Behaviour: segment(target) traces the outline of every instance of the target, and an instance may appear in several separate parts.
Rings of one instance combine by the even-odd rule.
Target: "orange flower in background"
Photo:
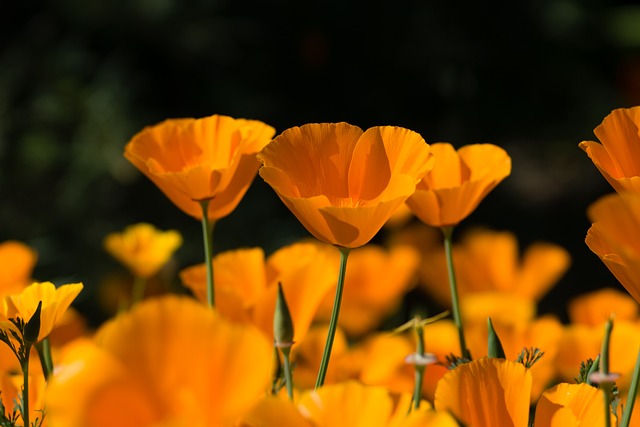
[[[340,327],[350,336],[360,336],[380,325],[385,316],[389,315],[400,305],[402,298],[409,289],[415,285],[415,276],[420,258],[417,250],[409,246],[395,246],[387,251],[380,246],[372,245],[367,245],[351,252],[345,280],[345,288],[342,301],[339,322]],[[316,319],[326,321],[330,319],[333,303],[334,291],[328,294],[319,309]]]
[[[632,297],[627,293],[611,288],[604,288],[584,294],[570,300],[567,307],[569,319],[572,323],[577,323],[592,326],[602,326],[613,315],[616,321],[625,320],[632,321],[638,319],[638,305]]]
[[[543,242],[534,243],[528,246],[521,257],[517,237],[511,232],[502,232],[484,229],[476,229],[464,234],[460,242],[453,246],[453,256],[455,261],[458,290],[461,300],[467,294],[490,291],[507,293],[535,301],[539,300],[556,283],[570,266],[570,255],[565,249],[555,244]],[[420,271],[421,284],[428,293],[444,306],[450,305],[450,296],[447,285],[447,275],[445,255],[440,246],[428,252],[426,258],[430,262],[423,262]]]
[[[52,425],[73,427],[134,426],[138,427],[168,425],[230,426],[264,395],[269,380],[272,350],[270,345],[256,329],[247,325],[234,324],[220,317],[217,312],[190,298],[173,296],[168,296],[144,301],[106,324],[97,332],[95,343],[84,341],[74,342],[64,351],[61,362],[47,389],[47,414]]]
[[[111,255],[126,266],[135,277],[146,278],[153,276],[166,264],[173,254],[182,245],[182,235],[176,230],[162,231],[147,223],[139,223],[128,227],[121,233],[109,233],[104,240],[104,247]]]
[[[25,244],[17,241],[5,241],[0,244],[0,264],[3,268],[0,268],[0,298],[5,295],[18,292],[26,286],[31,283],[31,275],[37,259],[37,255],[35,251]]]
[[[627,192],[619,194],[611,194],[603,197],[591,205],[588,210],[588,215],[592,223],[585,240],[588,246],[604,263],[618,280],[637,302],[640,302],[640,194]]]
[[[593,132],[602,143],[591,141],[584,141],[579,144],[580,148],[584,150],[604,177],[617,192],[628,190],[640,193],[640,107],[614,109]]]
[[[126,145],[124,155],[132,163],[156,185],[177,206],[187,214],[197,219],[202,219],[202,209],[199,201],[209,200],[208,211],[208,218],[213,220],[225,217],[234,210],[248,189],[256,174],[259,166],[255,156],[271,139],[276,132],[273,128],[259,121],[234,118],[218,115],[197,119],[171,119],[142,130]]]
[[[338,268],[335,250],[330,246],[314,241],[294,244],[281,248],[266,258],[262,249],[258,248],[230,251],[219,254],[213,260],[216,285],[216,300],[221,301],[217,309],[225,316],[236,321],[253,323],[271,339],[273,339],[273,322],[278,282],[282,283],[283,290],[294,324],[294,341],[300,341],[306,333],[322,301],[335,284]],[[193,291],[199,300],[206,301],[206,286],[205,265],[201,264],[181,270],[180,276],[184,285]]]
[[[21,293],[10,295],[0,302],[0,318],[10,319],[19,317],[28,322],[34,314],[40,301],[42,301],[40,330],[38,340],[40,341],[48,336],[56,324],[62,317],[65,312],[83,288],[82,283],[68,284],[57,287],[49,282],[35,283],[25,288]]]
[[[277,137],[257,155],[263,165],[260,169],[260,175],[276,192],[284,203],[311,234],[320,240],[331,244],[348,248],[359,247],[369,242],[385,223],[415,190],[417,182],[434,166],[429,147],[420,135],[412,131],[397,127],[373,127],[364,132],[360,128],[344,123],[324,123],[290,128]]]
[[[573,384],[561,383],[543,393],[537,404],[534,423],[536,427],[584,427],[588,426],[599,427],[605,425],[605,420],[602,391],[585,383]]]
[[[438,411],[449,411],[458,419],[468,426],[481,427],[509,426],[524,427],[528,425],[531,386],[532,382],[531,373],[522,364],[502,359],[492,358],[481,358],[458,366],[453,370],[443,376],[436,389],[435,406]]]
[[[457,152],[452,145],[447,143],[435,143],[430,146],[436,162],[432,170],[424,176],[418,185],[415,192],[407,201],[408,205],[422,222],[435,227],[446,227],[455,226],[472,213],[483,199],[504,179],[511,174],[511,160],[506,151],[499,147],[491,144],[478,144],[463,146]]]

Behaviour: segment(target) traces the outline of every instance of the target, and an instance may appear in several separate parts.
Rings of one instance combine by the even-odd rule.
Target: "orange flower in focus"
[[[16,241],[5,241],[0,244],[0,264],[3,268],[0,268],[0,298],[5,295],[19,292],[26,286],[31,283],[31,275],[37,259],[37,255],[35,251],[23,243]]]
[[[448,227],[455,226],[472,213],[483,199],[504,179],[511,174],[511,160],[507,153],[500,147],[490,144],[477,144],[461,147],[457,152],[451,144],[445,143],[436,143],[431,145],[432,152],[436,161],[433,168],[422,180],[418,185],[414,194],[408,199],[407,203],[419,219],[426,224],[436,227]]]
[[[604,398],[601,390],[585,383],[573,384],[561,383],[543,393],[537,404],[534,423],[536,427],[584,427],[588,426],[599,427],[605,425],[603,404]]]
[[[640,192],[640,107],[614,109],[593,132],[602,143],[591,141],[584,141],[579,144],[580,148],[584,150],[604,177],[617,192],[628,191]]]
[[[530,372],[522,364],[502,359],[490,358],[481,358],[458,366],[453,370],[443,376],[436,389],[435,406],[438,411],[449,411],[458,419],[468,426],[481,427],[510,426],[519,427],[526,427],[528,423],[531,385],[532,381]]]
[[[397,127],[373,127],[364,132],[360,128],[344,123],[310,124],[288,129],[278,136],[257,155],[263,165],[260,169],[260,176],[273,188],[284,203],[311,234],[320,240],[331,244],[348,248],[359,247],[369,242],[385,223],[415,190],[417,182],[434,166],[428,145],[420,135],[412,131]]]
[[[111,233],[104,238],[104,247],[112,256],[121,262],[131,271],[134,276],[141,278],[147,278],[152,276],[164,266],[182,243],[182,235],[176,230],[160,231],[152,225],[144,223],[139,223],[128,227],[121,233]]]
[[[335,283],[338,267],[334,249],[330,246],[315,241],[294,244],[281,248],[266,259],[261,248],[246,249],[224,252],[216,256],[213,261],[216,286],[215,297],[220,303],[217,308],[221,314],[236,321],[253,323],[272,340],[273,336],[273,322],[278,282],[282,283],[283,290],[294,324],[294,341],[302,340],[312,321],[320,304]],[[180,276],[184,285],[193,291],[199,300],[206,301],[206,286],[205,265],[201,264],[181,270]]]
[[[552,243],[540,242],[530,245],[521,257],[516,236],[510,232],[503,232],[481,229],[476,229],[465,234],[460,242],[453,245],[453,255],[455,262],[458,292],[462,300],[466,294],[490,291],[507,293],[535,301],[540,299],[560,278],[570,266],[570,255],[565,249]],[[420,270],[421,284],[442,306],[449,306],[451,301],[447,283],[447,275],[445,255],[440,246],[429,251],[426,258],[430,262],[423,262]]]
[[[40,341],[48,336],[53,328],[61,318],[83,287],[82,283],[69,284],[61,286],[57,288],[51,282],[44,282],[42,283],[35,283],[25,288],[21,293],[10,295],[0,302],[0,318],[10,319],[13,318],[21,318],[26,322],[32,317],[35,312],[40,301],[42,302],[40,332],[37,340]]]
[[[95,344],[85,341],[76,341],[66,348],[60,364],[47,389],[47,414],[52,425],[73,427],[134,426],[138,427],[168,425],[230,426],[264,395],[269,379],[271,364],[271,346],[257,330],[250,326],[234,324],[222,318],[213,310],[190,298],[173,296],[144,301],[107,323],[97,332]]]
[[[385,317],[390,314],[399,306],[404,295],[415,283],[415,275],[420,259],[418,251],[409,246],[395,246],[386,252],[382,247],[374,245],[368,245],[352,251],[349,260],[349,267],[346,272],[345,285],[339,320],[340,327],[350,336],[360,336],[378,326]],[[317,320],[326,321],[330,320],[333,304],[335,290],[327,295],[316,316]]]
[[[259,121],[239,119],[218,115],[197,119],[171,119],[142,130],[126,145],[124,155],[132,163],[156,185],[177,206],[187,214],[197,219],[202,219],[201,201],[209,200],[208,211],[208,219],[219,219],[226,216],[233,211],[248,189],[256,174],[259,166],[255,156],[271,139],[276,132],[273,128]]]
[[[640,238],[640,194],[626,192],[626,193],[606,195],[591,205],[588,210],[588,215],[592,223],[585,240],[588,246],[604,263],[635,300],[640,303]]]

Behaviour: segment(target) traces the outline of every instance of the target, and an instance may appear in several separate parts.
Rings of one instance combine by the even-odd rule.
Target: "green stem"
[[[213,270],[212,247],[214,221],[209,222],[208,215],[208,210],[209,200],[204,200],[200,202],[202,209],[202,228],[204,245],[205,255],[205,261],[207,276],[207,302],[210,307],[215,307]]]
[[[23,375],[23,391],[22,396],[23,400],[22,411],[23,427],[30,427],[30,420],[29,397],[29,362],[30,356],[31,344],[25,343],[25,356],[23,360],[21,360],[21,367]]]
[[[143,277],[135,277],[134,280],[130,302],[129,307],[131,307],[140,301],[144,298],[147,281],[147,279]]]
[[[337,327],[338,319],[343,291],[347,260],[350,250],[349,248],[337,247],[340,252],[340,266],[337,286],[332,313],[330,321],[328,334],[321,362],[315,386],[316,389],[320,387],[324,384],[330,356]]]
[[[424,376],[425,366],[419,363],[415,363],[415,382],[413,400],[413,409],[418,410],[420,405],[420,402],[422,394],[422,385]],[[421,356],[425,355],[424,354],[424,337],[423,330],[421,325],[416,325],[415,329],[417,338],[417,349],[416,353]]]
[[[281,351],[283,355],[284,363],[284,374],[287,392],[289,398],[293,403],[293,383],[291,370],[290,357],[290,347],[282,347]]]
[[[49,338],[47,337],[35,345],[37,351],[40,359],[45,379],[49,379],[53,372],[53,363],[51,354],[51,350]]]
[[[640,374],[640,352],[639,350],[635,366],[633,373],[632,380],[629,390],[627,398],[626,405],[620,425],[620,427],[628,427],[629,425],[636,398],[638,389],[638,385]]]
[[[609,358],[610,338],[613,327],[613,321],[610,317],[605,325],[605,331],[602,343],[600,355],[600,374],[609,375]],[[600,387],[603,391],[604,395],[605,427],[611,427],[611,394],[613,386],[612,382],[607,381],[600,383]]]
[[[471,355],[466,345],[461,317],[455,272],[453,263],[452,246],[452,242],[453,226],[448,227],[442,227],[442,231],[444,235],[444,243],[448,274],[451,298],[452,306],[452,312],[455,324],[457,328],[461,354],[462,358],[471,359]]]

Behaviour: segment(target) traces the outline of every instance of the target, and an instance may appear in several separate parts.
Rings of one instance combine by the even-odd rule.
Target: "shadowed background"
[[[481,225],[516,233],[522,247],[540,239],[556,243],[572,252],[572,268],[542,302],[540,310],[564,315],[566,298],[605,285],[616,285],[615,279],[583,243],[589,223],[584,212],[590,203],[611,190],[577,143],[594,137],[592,131],[612,109],[640,104],[640,7],[621,1],[535,0],[511,2],[470,3],[411,1],[383,2],[299,2],[138,0],[90,2],[60,0],[34,5],[30,2],[7,2],[0,17],[0,240],[16,239],[33,246],[40,254],[34,277],[59,284],[82,280],[87,288],[77,303],[86,313],[93,312],[93,291],[108,272],[119,266],[101,248],[104,235],[143,220],[163,229],[178,229],[186,240],[176,256],[177,269],[202,262],[200,224],[177,209],[121,156],[125,144],[140,129],[170,117],[205,117],[214,113],[261,120],[275,127],[278,133],[290,127],[311,122],[347,121],[364,129],[378,125],[397,125],[417,131],[429,142],[448,141],[456,146],[487,141],[504,147],[513,159],[513,172],[459,228]],[[268,253],[308,234],[259,177],[236,211],[216,225],[214,251],[261,245]]]

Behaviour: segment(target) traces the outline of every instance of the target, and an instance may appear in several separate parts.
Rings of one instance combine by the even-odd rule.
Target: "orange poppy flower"
[[[170,119],[153,126],[147,127],[132,138],[125,148],[124,156],[144,174],[178,207],[189,215],[197,219],[202,219],[201,201],[209,200],[208,211],[208,219],[218,219],[224,217],[234,210],[248,189],[256,174],[259,166],[255,156],[271,139],[275,132],[273,128],[259,121],[234,118],[218,115],[197,119]]]
[[[524,427],[528,425],[531,386],[532,382],[531,373],[520,363],[494,358],[480,358],[468,363],[462,364],[443,376],[437,386],[435,398],[435,408],[440,411],[449,411],[466,425],[477,427],[505,426]]]
[[[129,268],[134,276],[141,278],[147,278],[152,276],[166,264],[174,252],[182,243],[182,238],[180,233],[174,230],[160,231],[152,225],[144,223],[139,223],[128,227],[121,233],[109,233],[104,240],[105,249],[115,258]]]
[[[476,229],[464,234],[460,242],[453,245],[453,255],[455,262],[458,291],[461,299],[468,294],[490,291],[507,293],[534,301],[539,300],[560,278],[570,266],[570,255],[565,249],[552,243],[538,242],[527,247],[521,257],[516,236],[511,232]],[[447,270],[444,251],[441,246],[429,250],[425,258],[430,262],[422,262],[420,272],[421,284],[426,291],[445,307],[451,302],[449,289],[441,284],[447,283]]]
[[[37,342],[46,338],[82,289],[83,285],[79,283],[63,285],[57,288],[51,282],[45,282],[41,283],[35,283],[25,288],[21,293],[10,295],[0,302],[0,318],[10,319],[19,317],[26,321],[30,320],[37,308],[40,301],[42,302],[41,315],[41,324]]]
[[[47,414],[52,425],[75,427],[135,426],[139,427],[165,425],[231,426],[264,395],[270,376],[272,348],[262,335],[252,326],[234,324],[222,318],[217,312],[190,298],[174,296],[167,296],[144,301],[102,326],[97,332],[94,343],[83,340],[73,342],[64,350],[58,367],[47,388]]]
[[[339,321],[340,327],[350,336],[360,336],[378,326],[386,316],[390,315],[400,304],[402,298],[408,290],[416,284],[415,276],[420,258],[417,250],[409,246],[396,245],[387,251],[376,245],[367,245],[351,252],[349,256],[349,267],[346,272],[344,293],[342,300]],[[315,319],[325,321],[330,320],[333,304],[335,290],[327,295],[319,309]]]
[[[627,192],[618,194],[611,194],[603,197],[590,206],[588,210],[588,215],[592,223],[585,240],[588,246],[604,263],[616,278],[620,282],[636,301],[640,303],[640,240],[636,237],[640,235],[640,194]]]
[[[534,423],[536,427],[555,427],[588,426],[599,427],[605,425],[605,416],[603,406],[604,397],[601,390],[585,383],[575,384],[561,383],[544,392],[537,403]]]
[[[412,399],[409,394],[393,395],[384,387],[367,386],[354,381],[348,381],[304,392],[295,405],[289,401],[272,397],[265,398],[239,423],[239,427],[274,427],[278,426],[315,427],[369,426],[374,427],[454,427],[458,425],[450,414],[433,410],[429,403],[424,402],[419,409],[407,416],[406,411]]]
[[[35,251],[25,244],[17,241],[5,241],[0,244],[0,263],[3,267],[0,270],[0,298],[5,295],[19,292],[30,283],[31,275],[37,259],[37,255]]]
[[[611,288],[603,288],[598,290],[583,294],[570,300],[567,307],[569,319],[572,323],[577,323],[592,326],[601,327],[614,314],[616,321],[624,320],[632,321],[638,319],[638,305],[632,297],[627,293]]]
[[[640,193],[640,107],[614,109],[593,132],[602,143],[591,141],[584,141],[579,144],[580,148],[584,150],[604,177],[617,192],[628,190]]]
[[[216,285],[216,300],[220,301],[218,308],[221,314],[236,321],[253,323],[272,340],[273,336],[273,322],[278,282],[281,282],[294,325],[294,342],[302,340],[312,321],[320,304],[335,283],[338,267],[334,248],[316,241],[294,244],[281,248],[266,258],[262,249],[258,248],[230,251],[219,254],[213,260]],[[206,301],[206,269],[204,263],[181,270],[180,276],[184,285],[193,291],[199,300]]]
[[[446,227],[455,226],[472,213],[489,192],[511,173],[511,160],[507,153],[500,147],[490,144],[477,144],[461,147],[457,152],[451,144],[445,143],[437,143],[430,145],[436,162],[434,167],[419,183],[414,194],[407,201],[408,205],[422,222],[435,227]]]
[[[369,242],[385,223],[415,190],[416,183],[434,166],[429,147],[420,135],[412,131],[397,127],[373,127],[364,132],[360,128],[345,123],[309,124],[288,129],[278,136],[257,155],[262,164],[259,174],[275,191],[285,204],[310,233],[321,241],[348,248],[359,247]]]

